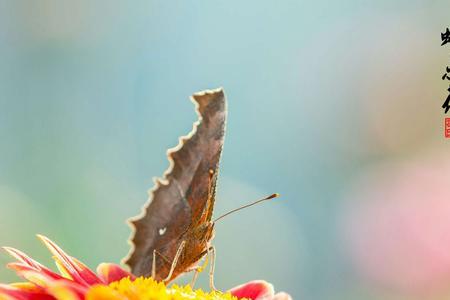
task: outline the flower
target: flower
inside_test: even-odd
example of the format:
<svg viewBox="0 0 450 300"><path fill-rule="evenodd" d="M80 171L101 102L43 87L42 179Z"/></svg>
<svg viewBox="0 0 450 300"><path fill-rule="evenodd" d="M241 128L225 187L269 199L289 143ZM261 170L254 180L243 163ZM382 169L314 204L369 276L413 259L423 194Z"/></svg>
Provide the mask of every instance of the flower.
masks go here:
<svg viewBox="0 0 450 300"><path fill-rule="evenodd" d="M265 281L253 281L234 288L227 292L214 291L210 292L205 292L200 289L194 290L188 285L184 286L173 285L169 288L163 282L157 282L151 278L136 277L115 264L103 263L97 267L97 274L81 262L67 254L53 242L44 236L38 235L39 238L52 253L60 274L54 272L31 258L19 250L8 247L2 248L9 254L17 260L17 262L9 263L8 267L16 272L19 276L25 278L27 282L8 284L0 284L0 300L130 300L181 300L185 299L214 300L235 300L245 298L259 300L291 300L290 296L284 293L274 294L273 286Z"/></svg>

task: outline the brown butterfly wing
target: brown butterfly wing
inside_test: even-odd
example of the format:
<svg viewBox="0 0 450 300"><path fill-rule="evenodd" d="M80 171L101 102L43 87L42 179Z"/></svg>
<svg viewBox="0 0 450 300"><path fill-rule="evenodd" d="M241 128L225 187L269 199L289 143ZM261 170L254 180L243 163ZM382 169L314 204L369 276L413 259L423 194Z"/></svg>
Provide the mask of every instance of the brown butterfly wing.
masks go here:
<svg viewBox="0 0 450 300"><path fill-rule="evenodd" d="M205 210L212 211L213 199L207 197L214 192L218 166L223 145L226 117L226 100L222 89L218 89L194 94L191 98L196 105L199 118L194 124L192 132L185 137L181 137L178 146L168 151L170 166L161 179L156 180L155 186L150 192L149 200L140 215L129 221L134 230L131 237L132 249L124 261L130 267L133 274L139 276L147 276L151 274L154 249L158 251L158 259L156 259L156 279L161 280L167 276L170 265L181 242L181 238L191 225L197 223ZM211 180L210 169L216 173ZM209 221L211 216L207 216Z"/></svg>

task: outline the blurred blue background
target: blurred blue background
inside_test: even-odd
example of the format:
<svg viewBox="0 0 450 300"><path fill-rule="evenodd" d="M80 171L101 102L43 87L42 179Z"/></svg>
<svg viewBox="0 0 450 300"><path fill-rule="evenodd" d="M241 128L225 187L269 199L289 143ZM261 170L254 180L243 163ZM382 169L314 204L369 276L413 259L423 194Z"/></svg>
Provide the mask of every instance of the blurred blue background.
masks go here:
<svg viewBox="0 0 450 300"><path fill-rule="evenodd" d="M218 251L216 285L223 290L252 279L265 279L299 299L447 299L450 295L450 216L449 198L450 164L448 140L443 139L443 112L440 107L447 95L447 83L440 79L450 59L450 45L441 47L440 33L449 25L449 1L180 1L34 1L0 0L0 243L18 248L49 264L50 256L34 237L37 232L49 236L71 254L93 267L102 261L117 262L128 252L127 238L131 232L124 220L139 213L153 184L151 178L161 175L168 166L165 150L177 144L177 137L187 133L196 117L189 96L199 90L223 86L229 101L229 119L219 182L216 216L274 191L283 194L280 199L234 214L218 224L215 242ZM10 270L0 269L1 281L17 280ZM203 274L200 286L207 288L207 274ZM10 260L3 254L0 264Z"/></svg>

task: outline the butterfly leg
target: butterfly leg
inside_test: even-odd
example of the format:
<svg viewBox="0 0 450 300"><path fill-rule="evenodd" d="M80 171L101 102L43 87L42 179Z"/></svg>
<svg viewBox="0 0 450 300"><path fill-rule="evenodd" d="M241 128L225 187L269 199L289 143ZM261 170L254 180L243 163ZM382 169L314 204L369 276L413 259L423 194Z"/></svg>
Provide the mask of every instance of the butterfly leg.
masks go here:
<svg viewBox="0 0 450 300"><path fill-rule="evenodd" d="M210 246L208 249L208 256L210 256L211 263L210 264L210 270L209 274L210 284L210 289L214 291L218 291L217 290L214 284L214 277L215 265L216 255L216 251L214 246Z"/></svg>
<svg viewBox="0 0 450 300"><path fill-rule="evenodd" d="M172 262L171 267L169 273L165 279L162 281L166 282L170 280L177 264L178 262L179 257L180 257L182 252L184 249L186 242L187 241L183 240L178 248L174 258Z"/></svg>
<svg viewBox="0 0 450 300"><path fill-rule="evenodd" d="M208 256L206 256L206 258L202 266L196 266L194 267L190 270L188 271L194 271L194 274L192 279L190 283L191 288L194 288L194 286L199 274L202 272L207 265L208 263Z"/></svg>
<svg viewBox="0 0 450 300"><path fill-rule="evenodd" d="M153 258L152 262L151 277L154 279L156 276L156 249L154 249L153 252Z"/></svg>
<svg viewBox="0 0 450 300"><path fill-rule="evenodd" d="M162 259L169 264L173 263L165 256L158 251L159 250L154 249L153 252L153 257L151 273L151 276L154 280L156 277L156 261L157 255Z"/></svg>
<svg viewBox="0 0 450 300"><path fill-rule="evenodd" d="M198 269L202 269L199 267L199 268L196 268L192 271L194 271L194 274L192 279L189 285L191 285L189 286L193 289L199 274L202 271Z"/></svg>

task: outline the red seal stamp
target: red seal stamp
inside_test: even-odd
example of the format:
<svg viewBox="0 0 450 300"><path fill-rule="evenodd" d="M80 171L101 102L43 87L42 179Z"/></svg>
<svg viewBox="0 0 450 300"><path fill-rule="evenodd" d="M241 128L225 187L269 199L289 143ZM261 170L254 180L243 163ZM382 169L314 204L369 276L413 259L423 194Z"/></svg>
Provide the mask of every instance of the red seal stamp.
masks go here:
<svg viewBox="0 0 450 300"><path fill-rule="evenodd" d="M450 138L450 118L445 118L444 128L444 132L445 138Z"/></svg>

